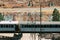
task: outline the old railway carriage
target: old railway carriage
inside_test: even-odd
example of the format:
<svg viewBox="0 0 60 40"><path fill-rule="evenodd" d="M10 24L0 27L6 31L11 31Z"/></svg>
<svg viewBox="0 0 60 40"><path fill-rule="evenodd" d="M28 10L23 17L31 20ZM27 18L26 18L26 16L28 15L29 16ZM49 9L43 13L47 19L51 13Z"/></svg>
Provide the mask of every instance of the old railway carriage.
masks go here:
<svg viewBox="0 0 60 40"><path fill-rule="evenodd" d="M38 21L34 22L28 21L30 22L26 21L24 22L20 22L20 30L23 32L60 32L60 22L42 22Z"/></svg>
<svg viewBox="0 0 60 40"><path fill-rule="evenodd" d="M18 25L18 21L1 21L0 24L0 32L13 32L17 31L18 27L17 29Z"/></svg>

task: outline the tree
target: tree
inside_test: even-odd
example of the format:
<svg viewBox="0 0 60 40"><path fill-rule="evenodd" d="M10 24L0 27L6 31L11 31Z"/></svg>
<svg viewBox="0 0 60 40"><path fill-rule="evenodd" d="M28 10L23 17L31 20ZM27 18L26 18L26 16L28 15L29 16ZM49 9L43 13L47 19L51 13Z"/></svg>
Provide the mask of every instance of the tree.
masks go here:
<svg viewBox="0 0 60 40"><path fill-rule="evenodd" d="M4 20L4 16L0 13L0 21Z"/></svg>
<svg viewBox="0 0 60 40"><path fill-rule="evenodd" d="M60 40L60 37L58 37L54 40Z"/></svg>
<svg viewBox="0 0 60 40"><path fill-rule="evenodd" d="M28 4L28 6L33 6L33 2L31 1L29 1Z"/></svg>
<svg viewBox="0 0 60 40"><path fill-rule="evenodd" d="M52 40L55 40L55 37L53 35Z"/></svg>
<svg viewBox="0 0 60 40"><path fill-rule="evenodd" d="M53 16L52 21L60 21L59 17L60 19L60 16L59 11L55 8L52 15Z"/></svg>
<svg viewBox="0 0 60 40"><path fill-rule="evenodd" d="M30 2L29 0L28 6L30 6Z"/></svg>
<svg viewBox="0 0 60 40"><path fill-rule="evenodd" d="M48 5L49 7L54 6L54 3L53 2L49 2Z"/></svg>

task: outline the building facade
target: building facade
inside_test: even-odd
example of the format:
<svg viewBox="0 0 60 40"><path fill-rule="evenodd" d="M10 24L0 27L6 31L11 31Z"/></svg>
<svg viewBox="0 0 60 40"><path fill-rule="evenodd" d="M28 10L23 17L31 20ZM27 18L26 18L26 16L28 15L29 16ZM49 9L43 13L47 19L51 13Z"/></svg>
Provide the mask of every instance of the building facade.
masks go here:
<svg viewBox="0 0 60 40"><path fill-rule="evenodd" d="M44 21L52 21L52 12L51 14L46 12L42 12L42 17L40 17L40 12L1 12L1 13L4 17L4 21L41 21L39 20ZM40 20L40 18L41 18L41 19Z"/></svg>
<svg viewBox="0 0 60 40"><path fill-rule="evenodd" d="M43 7L47 7L56 6L60 6L60 1L58 0L39 0L41 1L37 0L0 0L0 7L7 8L21 8L25 7L26 8L33 7L37 8L38 7L39 9L40 5Z"/></svg>

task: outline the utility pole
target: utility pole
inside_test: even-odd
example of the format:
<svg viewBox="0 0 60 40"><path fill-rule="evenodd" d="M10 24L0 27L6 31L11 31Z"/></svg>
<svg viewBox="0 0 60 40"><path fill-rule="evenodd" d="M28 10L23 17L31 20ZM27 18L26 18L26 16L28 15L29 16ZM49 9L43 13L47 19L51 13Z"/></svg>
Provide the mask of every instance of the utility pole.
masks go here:
<svg viewBox="0 0 60 40"><path fill-rule="evenodd" d="M42 14L41 9L41 0L39 0L40 8L40 31L39 35L38 40L41 40L41 20L42 22L41 18Z"/></svg>

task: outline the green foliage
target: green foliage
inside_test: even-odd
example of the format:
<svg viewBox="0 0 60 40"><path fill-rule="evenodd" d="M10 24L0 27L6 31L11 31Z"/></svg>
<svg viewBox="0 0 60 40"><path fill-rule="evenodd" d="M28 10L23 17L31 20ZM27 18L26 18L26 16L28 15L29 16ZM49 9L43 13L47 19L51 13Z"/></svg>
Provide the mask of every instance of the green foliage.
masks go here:
<svg viewBox="0 0 60 40"><path fill-rule="evenodd" d="M60 21L60 16L59 11L55 8L52 15L53 17L52 21Z"/></svg>
<svg viewBox="0 0 60 40"><path fill-rule="evenodd" d="M14 34L14 37L20 39L22 38L23 34L22 33L18 33L18 35L16 34Z"/></svg>
<svg viewBox="0 0 60 40"><path fill-rule="evenodd" d="M31 13L28 13L28 16L31 16Z"/></svg>
<svg viewBox="0 0 60 40"><path fill-rule="evenodd" d="M28 6L30 6L30 2L29 0Z"/></svg>
<svg viewBox="0 0 60 40"><path fill-rule="evenodd" d="M0 21L4 20L4 16L0 13Z"/></svg>
<svg viewBox="0 0 60 40"><path fill-rule="evenodd" d="M52 4L51 2L51 6L54 6L53 2Z"/></svg>
<svg viewBox="0 0 60 40"><path fill-rule="evenodd" d="M59 37L54 40L60 40L60 37Z"/></svg>
<svg viewBox="0 0 60 40"><path fill-rule="evenodd" d="M54 6L54 3L53 2L49 2L48 6L51 7L49 6Z"/></svg>

